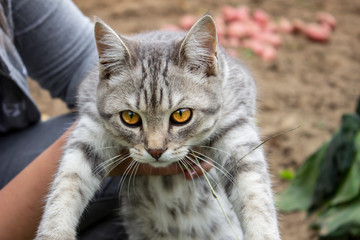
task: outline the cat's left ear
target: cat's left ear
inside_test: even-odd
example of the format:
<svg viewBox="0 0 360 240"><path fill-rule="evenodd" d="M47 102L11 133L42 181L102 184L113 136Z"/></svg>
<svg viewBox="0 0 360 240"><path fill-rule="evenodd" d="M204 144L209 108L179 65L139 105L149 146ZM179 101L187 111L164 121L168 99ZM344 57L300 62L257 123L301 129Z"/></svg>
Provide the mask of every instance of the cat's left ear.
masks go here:
<svg viewBox="0 0 360 240"><path fill-rule="evenodd" d="M205 15L196 22L190 30L183 41L180 48L179 55L180 63L186 67L189 71L193 72L197 72L199 71L204 73L208 76L217 76L217 32L215 23L212 17L208 15Z"/></svg>

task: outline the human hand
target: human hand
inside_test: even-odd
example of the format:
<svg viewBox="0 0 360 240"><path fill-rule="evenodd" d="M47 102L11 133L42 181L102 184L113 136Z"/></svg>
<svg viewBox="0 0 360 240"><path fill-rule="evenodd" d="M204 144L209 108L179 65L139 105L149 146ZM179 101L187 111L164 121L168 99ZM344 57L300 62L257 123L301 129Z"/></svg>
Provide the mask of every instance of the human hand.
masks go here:
<svg viewBox="0 0 360 240"><path fill-rule="evenodd" d="M154 167L148 164L140 163L139 167L137 168L136 175L156 175L160 176L169 175L173 175L183 173L186 179L189 180L202 176L204 172L208 172L212 167L211 160L205 159L208 161L200 161L200 167L196 164L191 164L191 166L183 167L177 162L172 163L165 167ZM128 159L123 161L111 171L108 175L111 176L116 176L123 175L130 164L134 159ZM129 169L126 171L131 173L133 169Z"/></svg>

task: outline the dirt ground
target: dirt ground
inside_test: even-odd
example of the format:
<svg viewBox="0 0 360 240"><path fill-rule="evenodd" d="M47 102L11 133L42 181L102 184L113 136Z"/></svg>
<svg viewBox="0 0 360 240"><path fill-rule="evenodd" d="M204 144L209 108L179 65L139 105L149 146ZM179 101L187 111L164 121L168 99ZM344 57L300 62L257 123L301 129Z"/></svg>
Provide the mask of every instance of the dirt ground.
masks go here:
<svg viewBox="0 0 360 240"><path fill-rule="evenodd" d="M290 19L299 18L305 21L314 21L316 12L326 11L334 15L338 21L338 25L329 43L325 44L314 43L301 36L287 36L279 51L277 60L272 63L266 63L256 57L244 57L242 49L237 49L239 56L255 76L259 90L258 121L264 138L285 130L300 126L297 130L270 141L265 145L275 192L280 192L288 183L278 177L280 171L285 168L295 169L313 152L325 141L329 139L331 135L339 125L342 114L354 111L357 99L360 95L360 0L275 0L271 1L259 0L227 1L205 0L192 1L188 0L153 0L149 1L141 0L73 0L83 12L90 17L97 16L101 18L119 32L127 34L156 29L170 23L176 24L182 15L190 13L200 16L207 12L213 15L218 15L222 6L226 4L233 6L246 5L252 9L261 8L274 17L284 16ZM303 240L316 239L315 234L308 229L309 220L304 213L295 213L289 214L279 213L280 229L284 240ZM50 101L47 93L40 90L37 85L31 82L31 90L45 117L57 115L67 111L63 104L59 101Z"/></svg>

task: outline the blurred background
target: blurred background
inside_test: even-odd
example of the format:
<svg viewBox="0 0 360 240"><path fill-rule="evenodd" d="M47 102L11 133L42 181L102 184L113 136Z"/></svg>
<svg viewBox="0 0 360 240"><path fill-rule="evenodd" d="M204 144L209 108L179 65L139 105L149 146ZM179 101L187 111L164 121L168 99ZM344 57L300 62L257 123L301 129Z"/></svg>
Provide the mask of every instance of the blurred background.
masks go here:
<svg viewBox="0 0 360 240"><path fill-rule="evenodd" d="M354 112L360 91L360 0L274 0L270 1L260 0L227 1L211 0L150 0L74 0L75 4L89 17L98 16L121 34L130 34L172 26L179 26L184 16L199 17L208 12L219 20L227 18L226 6L234 8L246 6L251 14L259 8L266 15L265 20L279 23L282 18L293 24L295 19L305 24L317 22L317 12L327 12L336 18L336 26L330 30L328 39L313 39L297 29L298 33L283 31L276 31L279 41L275 47L275 57L265 59L257 54L255 50L244 48L243 44L224 40L225 47L248 67L254 76L258 86L258 121L263 139L280 132L300 126L299 128L266 143L265 148L273 181L273 188L277 194L287 186L288 182L283 175L284 171L294 172L305 160L312 153L328 140L340 125L342 114ZM316 234L308 228L311 221L303 211L298 213L279 213L280 227L284 240L302 240L317 239ZM40 89L34 82L30 81L31 91L45 119L68 111L60 100L51 100L48 94Z"/></svg>

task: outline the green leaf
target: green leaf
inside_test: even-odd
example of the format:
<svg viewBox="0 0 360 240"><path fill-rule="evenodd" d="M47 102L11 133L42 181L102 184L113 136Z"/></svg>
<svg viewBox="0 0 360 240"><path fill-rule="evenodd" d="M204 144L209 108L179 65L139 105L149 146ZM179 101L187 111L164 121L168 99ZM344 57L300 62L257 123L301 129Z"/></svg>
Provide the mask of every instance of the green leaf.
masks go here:
<svg viewBox="0 0 360 240"><path fill-rule="evenodd" d="M342 124L338 132L335 134L330 142L325 144L300 167L295 177L291 182L289 187L284 190L279 196L277 203L279 208L284 211L301 210L307 210L311 212L317 209L316 214L316 219L313 226L319 229L319 239L324 240L341 240L360 239L360 114L360 97L359 104L355 114L347 114L343 116Z"/></svg>
<svg viewBox="0 0 360 240"><path fill-rule="evenodd" d="M360 117L356 114L345 114L342 119L342 124L339 131L334 135L327 150L324 161L319 170L319 175L316 181L316 185L310 209L310 212L318 208L322 205L329 201L329 200L336 192L346 177L355 157L355 137L358 131L360 131Z"/></svg>
<svg viewBox="0 0 360 240"><path fill-rule="evenodd" d="M328 147L328 143L325 143L318 151L308 158L302 166L298 170L295 177L291 182L289 186L281 193L277 197L276 201L277 205L280 210L285 211L306 210L310 205L312 198L313 192L315 188L316 179L317 179L320 166L323 162L324 156Z"/></svg>
<svg viewBox="0 0 360 240"><path fill-rule="evenodd" d="M357 106L355 112L356 114L360 116L360 98L359 96Z"/></svg>
<svg viewBox="0 0 360 240"><path fill-rule="evenodd" d="M321 214L316 221L315 224L319 226L320 230L319 234L321 239L353 239L349 236L356 237L360 237L360 195L355 199L345 204L340 205L336 207L331 208Z"/></svg>
<svg viewBox="0 0 360 240"><path fill-rule="evenodd" d="M358 132L355 138L356 153L355 156L353 163L349 171L337 192L335 196L331 199L330 204L332 206L336 205L350 201L355 198L360 194L360 182L359 184L360 176L360 132Z"/></svg>
<svg viewBox="0 0 360 240"><path fill-rule="evenodd" d="M282 169L284 170L280 171L279 176L282 179L286 180L290 180L294 178L295 176L295 174L293 170L289 169Z"/></svg>

